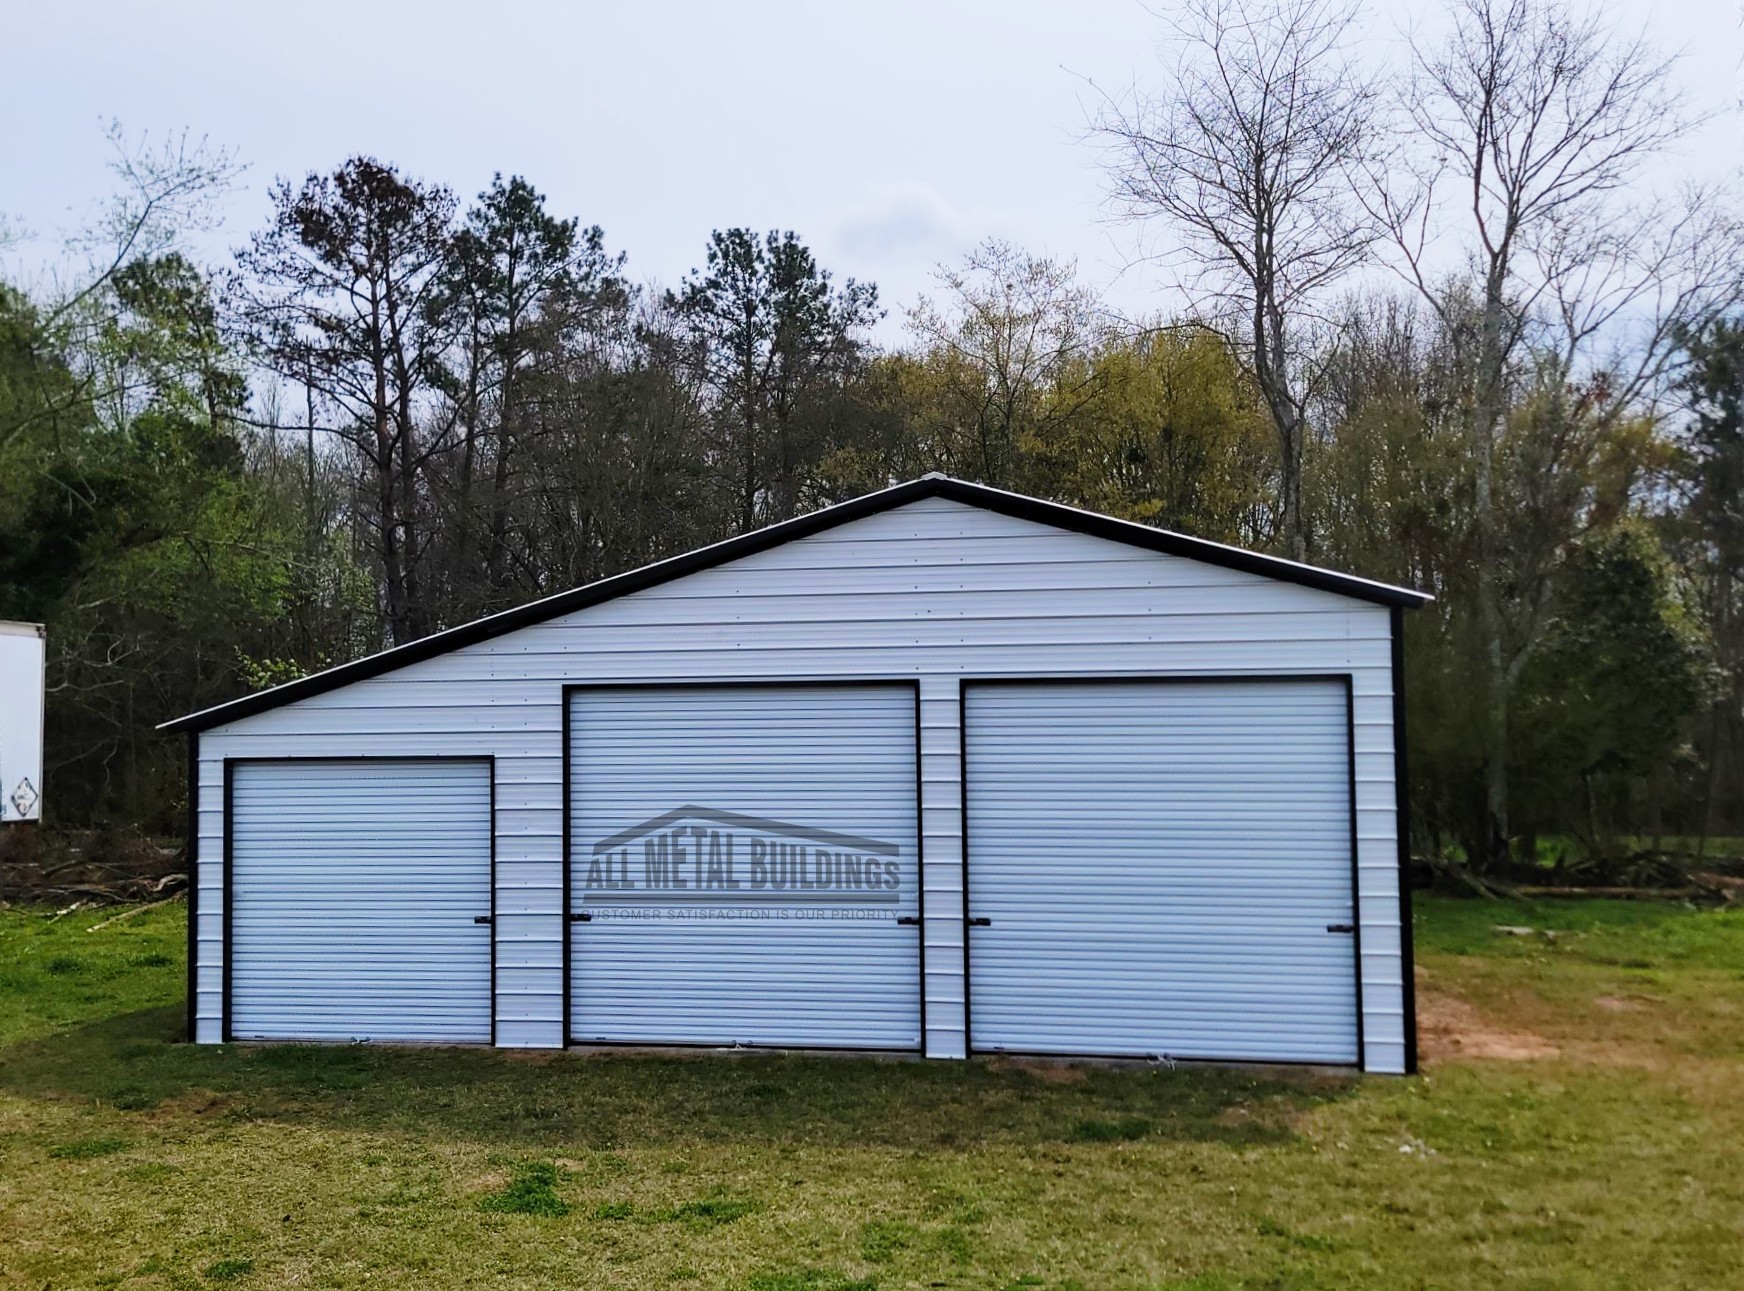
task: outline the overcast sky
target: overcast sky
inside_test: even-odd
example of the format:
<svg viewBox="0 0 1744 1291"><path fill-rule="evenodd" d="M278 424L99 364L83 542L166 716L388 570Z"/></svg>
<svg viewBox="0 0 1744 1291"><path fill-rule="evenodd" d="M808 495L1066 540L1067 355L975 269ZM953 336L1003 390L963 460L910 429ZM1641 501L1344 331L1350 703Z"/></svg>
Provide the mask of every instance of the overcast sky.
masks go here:
<svg viewBox="0 0 1744 1291"><path fill-rule="evenodd" d="M837 276L875 280L894 315L926 287L930 269L992 234L1078 262L1083 275L1129 314L1168 306L1158 272L1134 265L1132 232L1106 222L1096 152L1083 138L1095 89L1157 82L1160 20L1136 0L902 0L708 3L540 4L495 0L249 5L168 1L29 5L13 0L3 21L6 73L0 80L0 212L37 236L3 255L8 274L39 273L62 231L81 222L108 185L102 123L116 117L132 135L190 129L234 150L250 169L225 207L226 227L200 249L217 256L264 220L266 184L366 152L471 196L497 171L523 174L547 195L553 211L603 225L611 249L628 251L633 275L673 284L699 261L709 230L736 224L797 229ZM1713 175L1744 161L1737 107L1744 47L1737 0L1616 0L1613 15L1685 55L1678 76L1700 106L1724 109L1672 167ZM1382 0L1371 5L1372 52L1384 55L1416 13L1429 23L1439 5Z"/></svg>

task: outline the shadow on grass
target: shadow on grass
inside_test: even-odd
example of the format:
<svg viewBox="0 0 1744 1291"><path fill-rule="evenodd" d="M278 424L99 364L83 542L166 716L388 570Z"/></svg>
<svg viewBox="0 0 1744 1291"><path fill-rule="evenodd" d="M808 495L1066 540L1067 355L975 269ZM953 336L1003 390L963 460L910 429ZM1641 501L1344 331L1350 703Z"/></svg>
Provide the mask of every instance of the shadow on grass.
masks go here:
<svg viewBox="0 0 1744 1291"><path fill-rule="evenodd" d="M345 1127L435 1131L523 1149L567 1143L597 1148L703 1142L967 1148L982 1142L1053 1144L1150 1138L1256 1144L1287 1141L1295 1113L1350 1092L1355 1080L1210 1069L1086 1069L1071 1074L984 1063L944 1063L782 1055L676 1057L578 1054L527 1055L488 1050L323 1046L195 1046L180 1042L182 1010L174 1006L129 1013L0 1050L0 1090L34 1098L71 1098L143 1113L171 1103L205 1115Z"/></svg>

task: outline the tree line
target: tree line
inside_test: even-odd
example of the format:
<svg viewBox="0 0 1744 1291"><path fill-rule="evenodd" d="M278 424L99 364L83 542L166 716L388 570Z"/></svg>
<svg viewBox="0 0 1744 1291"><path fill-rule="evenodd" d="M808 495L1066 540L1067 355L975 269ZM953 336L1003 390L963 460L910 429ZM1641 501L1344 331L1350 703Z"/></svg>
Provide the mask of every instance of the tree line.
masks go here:
<svg viewBox="0 0 1744 1291"><path fill-rule="evenodd" d="M1191 0L1172 9L1160 92L1103 96L1093 119L1114 205L1151 249L1176 305L1149 318L1118 317L1070 264L992 239L937 273L933 291L901 309L902 341L874 341L887 307L873 285L834 275L794 231L717 230L678 285L639 283L601 228L554 210L528 178L497 176L472 199L365 154L271 188L268 213L228 265L199 265L181 249L235 175L234 158L188 141L118 146L116 198L84 240L91 270L60 290L0 284L0 616L50 624L49 798L55 821L178 830L182 755L150 729L156 721L933 470L1429 590L1438 600L1408 620L1411 791L1419 852L1494 873L1540 860L1614 876L1645 864L1643 839L1744 833L1744 251L1729 195L1648 182L1692 122L1654 49L1549 0L1453 0L1445 38L1413 48L1407 67L1370 68L1352 55L1357 16L1337 0Z"/></svg>

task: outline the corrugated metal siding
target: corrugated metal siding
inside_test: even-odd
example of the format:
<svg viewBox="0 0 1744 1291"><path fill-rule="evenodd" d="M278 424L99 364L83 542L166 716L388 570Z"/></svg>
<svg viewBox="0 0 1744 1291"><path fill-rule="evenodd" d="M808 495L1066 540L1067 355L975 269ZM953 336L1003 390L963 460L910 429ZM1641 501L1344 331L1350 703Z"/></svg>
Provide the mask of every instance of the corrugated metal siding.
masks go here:
<svg viewBox="0 0 1744 1291"><path fill-rule="evenodd" d="M991 921L970 929L971 1038L974 1049L1332 1063L1358 1061L1354 938L1326 927L1353 923L1346 688L1337 681L970 685L965 696L970 916Z"/></svg>
<svg viewBox="0 0 1744 1291"><path fill-rule="evenodd" d="M572 909L593 911L593 920L573 925L572 1037L577 1041L743 1044L892 1049L920 1046L919 929L896 921L917 914L915 688L900 686L611 688L576 692L571 698ZM889 905L858 904L839 894L817 901L788 887L780 901L715 891L650 896L643 890L586 896L595 844L687 805L892 844L898 882ZM755 835L808 841L788 832L727 828L703 815L676 821L734 836L736 881L749 885L749 840ZM644 883L643 839L626 840L629 882Z"/></svg>
<svg viewBox="0 0 1744 1291"><path fill-rule="evenodd" d="M562 686L566 683L688 680L917 678L922 686L922 829L925 841L927 1052L941 1058L963 1054L957 683L960 677L1252 672L1351 673L1354 683L1366 1061L1373 1070L1403 1070L1404 1044L1393 780L1389 619L1386 608L934 499L900 508L201 734L201 857L222 855L221 758L254 754L444 753L497 755L498 1043L552 1047L562 1043ZM198 1034L216 1040L221 998L221 883L216 865L201 865Z"/></svg>
<svg viewBox="0 0 1744 1291"><path fill-rule="evenodd" d="M482 761L239 762L232 767L232 1034L238 1039L484 1043L490 1039L491 929L473 921L490 913L490 767Z"/></svg>

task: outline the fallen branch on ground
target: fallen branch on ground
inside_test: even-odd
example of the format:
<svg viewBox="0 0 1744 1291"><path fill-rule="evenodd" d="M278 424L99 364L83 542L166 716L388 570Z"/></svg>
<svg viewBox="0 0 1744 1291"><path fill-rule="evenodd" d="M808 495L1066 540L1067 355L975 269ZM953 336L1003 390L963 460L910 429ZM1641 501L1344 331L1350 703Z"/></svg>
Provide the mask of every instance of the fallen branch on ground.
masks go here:
<svg viewBox="0 0 1744 1291"><path fill-rule="evenodd" d="M1516 890L1504 884L1480 878L1464 866L1438 856L1420 856L1414 858L1415 863L1422 865L1432 871L1437 878L1466 888L1477 895L1490 899L1502 899L1516 895Z"/></svg>
<svg viewBox="0 0 1744 1291"><path fill-rule="evenodd" d="M170 904L179 899L180 895L134 907L101 922L86 929L87 932L96 932L141 913Z"/></svg>
<svg viewBox="0 0 1744 1291"><path fill-rule="evenodd" d="M1515 888L1514 893L1522 897L1557 897L1580 898L1585 897L1641 900L1682 899L1712 896L1712 890L1698 885L1675 888L1649 888L1604 886L1541 886L1529 885Z"/></svg>

